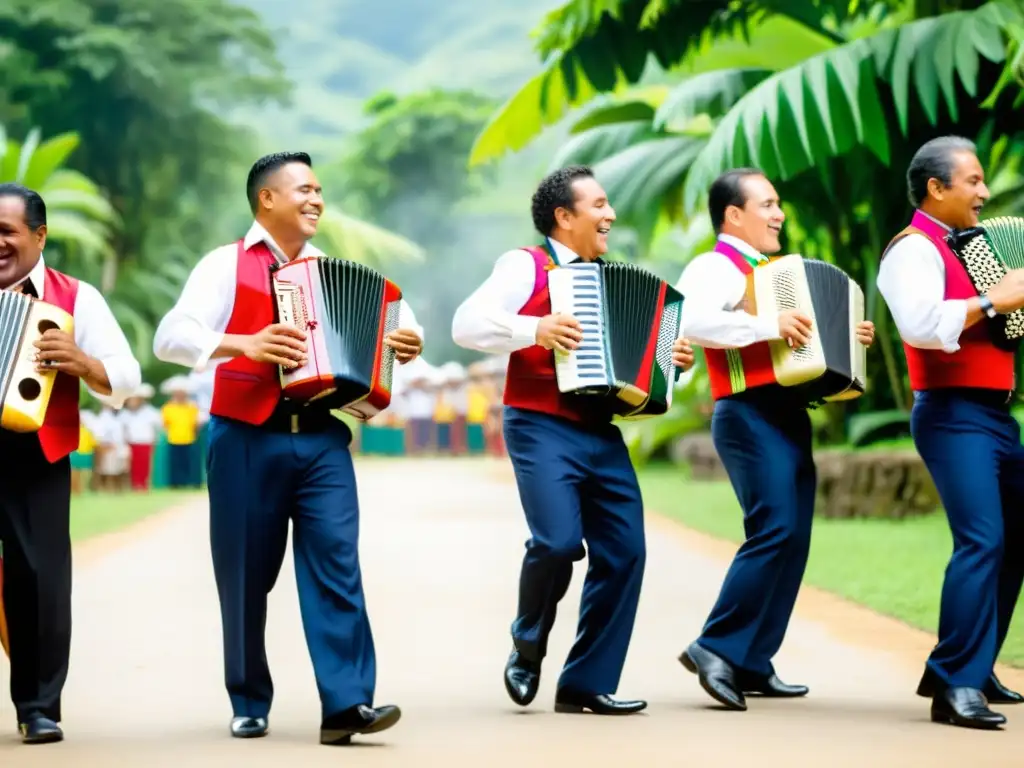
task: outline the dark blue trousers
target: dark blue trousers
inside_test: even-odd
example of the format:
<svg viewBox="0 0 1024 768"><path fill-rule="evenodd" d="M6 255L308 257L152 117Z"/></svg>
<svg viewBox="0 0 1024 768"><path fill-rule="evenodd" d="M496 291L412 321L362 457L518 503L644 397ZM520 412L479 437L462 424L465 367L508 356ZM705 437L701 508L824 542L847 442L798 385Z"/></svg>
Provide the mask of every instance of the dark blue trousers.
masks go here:
<svg viewBox="0 0 1024 768"><path fill-rule="evenodd" d="M1008 405L972 400L969 392L934 390L916 393L910 423L915 444L935 483L947 515L953 538L953 553L946 570L941 599L938 641L927 664L948 685L982 688L990 676L1008 630L1024 577L1024 449L1021 445L1019 425L1010 414Z"/></svg>
<svg viewBox="0 0 1024 768"><path fill-rule="evenodd" d="M712 420L713 441L743 510L745 538L728 571L721 590L698 642L742 671L759 675L773 674L772 659L782 644L798 594L809 553L816 488L816 473L813 459L810 420L805 409L766 400L728 398L717 401Z"/></svg>
<svg viewBox="0 0 1024 768"><path fill-rule="evenodd" d="M325 718L360 703L372 704L376 674L374 645L364 599L358 555L359 513L356 484L349 447L352 434L340 420L320 432L295 434L271 431L215 416L210 421L208 453L208 486L211 510L211 549L222 614L226 684L235 716L266 717L274 694L264 643L268 594L274 585L284 558L290 520L293 525L294 562L302 620Z"/></svg>
<svg viewBox="0 0 1024 768"><path fill-rule="evenodd" d="M612 694L617 689L634 625L646 558L642 502L636 475L619 429L610 423L586 428L564 419L515 408L505 408L504 435L531 535L521 569L518 614L511 627L515 647L527 658L538 662L546 655L548 637L555 620L557 606L569 587L574 562L583 559L589 549L589 564L583 590L577 635L557 686L583 693Z"/></svg>
<svg viewBox="0 0 1024 768"><path fill-rule="evenodd" d="M183 488L195 484L193 468L193 455L197 448L196 444L170 444L168 448L169 475L168 480L170 488Z"/></svg>

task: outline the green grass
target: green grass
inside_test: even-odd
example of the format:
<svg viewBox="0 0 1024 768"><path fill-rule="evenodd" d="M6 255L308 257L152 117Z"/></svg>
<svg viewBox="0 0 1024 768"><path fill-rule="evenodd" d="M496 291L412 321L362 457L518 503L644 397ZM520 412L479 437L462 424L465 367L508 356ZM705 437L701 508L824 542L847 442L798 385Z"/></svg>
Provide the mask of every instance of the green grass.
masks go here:
<svg viewBox="0 0 1024 768"><path fill-rule="evenodd" d="M99 535L117 531L176 504L192 496L196 496L197 492L158 490L145 493L86 493L72 496L70 531L73 542L79 542Z"/></svg>
<svg viewBox="0 0 1024 768"><path fill-rule="evenodd" d="M944 515L940 512L903 521L866 519L846 520L816 518L805 583L821 588L931 633L937 629L941 585L952 546L952 540ZM646 507L673 518L693 529L726 540L740 543L743 539L742 514L728 482L695 482L687 479L684 470L664 465L647 467L639 472ZM1003 663L1024 666L1024 623L1018 610L1000 658Z"/></svg>

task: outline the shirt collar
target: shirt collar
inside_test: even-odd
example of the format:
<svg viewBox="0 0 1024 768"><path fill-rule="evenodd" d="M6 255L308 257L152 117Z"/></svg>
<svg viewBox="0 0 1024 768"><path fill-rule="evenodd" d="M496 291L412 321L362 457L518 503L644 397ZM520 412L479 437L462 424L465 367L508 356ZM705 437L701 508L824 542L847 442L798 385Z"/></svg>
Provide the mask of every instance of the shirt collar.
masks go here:
<svg viewBox="0 0 1024 768"><path fill-rule="evenodd" d="M952 228L939 220L920 209L916 209L920 214L942 228L948 232L952 232Z"/></svg>
<svg viewBox="0 0 1024 768"><path fill-rule="evenodd" d="M28 282L35 292L38 299L44 299L43 295L45 282L45 266L42 252L36 264L33 268L25 277L8 287L9 290Z"/></svg>
<svg viewBox="0 0 1024 768"><path fill-rule="evenodd" d="M744 241L734 236L726 234L719 234L718 240L731 246L737 250L743 255L755 261L767 261L766 257Z"/></svg>
<svg viewBox="0 0 1024 768"><path fill-rule="evenodd" d="M254 222L244 238L243 247L247 250L260 241L266 244L279 263L286 264L289 260L267 230L259 222ZM307 241L300 252L299 258L317 256L324 256L325 254Z"/></svg>
<svg viewBox="0 0 1024 768"><path fill-rule="evenodd" d="M572 249L558 241L551 238L547 238L547 242L551 253L558 266L563 266L572 262L581 259Z"/></svg>

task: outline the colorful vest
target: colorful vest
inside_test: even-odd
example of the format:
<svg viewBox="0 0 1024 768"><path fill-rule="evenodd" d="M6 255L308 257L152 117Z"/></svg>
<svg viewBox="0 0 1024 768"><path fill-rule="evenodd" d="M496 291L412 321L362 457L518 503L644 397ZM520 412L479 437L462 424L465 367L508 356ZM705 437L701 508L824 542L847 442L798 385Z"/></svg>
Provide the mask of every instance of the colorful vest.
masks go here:
<svg viewBox="0 0 1024 768"><path fill-rule="evenodd" d="M708 369L712 398L716 400L754 388L777 384L768 342L757 342L746 347L730 349L704 349L706 364ZM728 243L718 240L713 251L729 259L738 270L746 277L754 270L754 262Z"/></svg>
<svg viewBox="0 0 1024 768"><path fill-rule="evenodd" d="M912 391L954 387L966 387L1001 390L1012 390L1015 384L1014 352L998 349L991 341L984 320L963 331L959 339L960 349L952 354L939 349L920 349L903 342ZM964 267L946 243L946 231L941 226L917 210L910 225L891 241L882 255L883 259L894 245L908 235L917 234L925 236L939 250L945 269L944 300L968 299L978 295Z"/></svg>
<svg viewBox="0 0 1024 768"><path fill-rule="evenodd" d="M611 413L598 408L588 407L587 398L565 395L559 391L554 368L554 352L534 344L510 354L507 370L503 402L507 406L543 413L578 422L611 421ZM557 263L544 247L527 247L522 249L532 256L535 267L535 275L533 292L518 314L524 316L543 317L552 313L547 276L548 271L557 267Z"/></svg>
<svg viewBox="0 0 1024 768"><path fill-rule="evenodd" d="M37 433L44 456L49 462L54 463L67 456L77 449L80 439L79 406L80 396L80 379L59 371L56 375L42 426ZM47 267L44 272L43 300L73 315L75 310L79 284L76 279Z"/></svg>
<svg viewBox="0 0 1024 768"><path fill-rule="evenodd" d="M279 402L281 390L278 366L268 363L258 363L244 356L239 356L218 365L215 372L214 387L210 414L260 426L268 419ZM248 335L257 333L274 321L274 309L271 288L270 268L275 262L275 258L267 246L261 241L246 251L243 240L237 242L237 269L235 298L231 315L224 334Z"/></svg>

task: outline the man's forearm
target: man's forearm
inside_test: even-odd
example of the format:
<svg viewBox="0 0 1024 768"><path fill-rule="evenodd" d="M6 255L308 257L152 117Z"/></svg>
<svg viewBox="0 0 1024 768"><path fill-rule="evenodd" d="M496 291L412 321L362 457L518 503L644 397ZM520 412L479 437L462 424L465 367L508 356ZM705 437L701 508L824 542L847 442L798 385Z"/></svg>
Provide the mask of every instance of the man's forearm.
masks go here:
<svg viewBox="0 0 1024 768"><path fill-rule="evenodd" d="M101 395L110 395L112 392L112 387L104 364L100 360L90 357L87 360L87 373L82 378L86 385L93 391Z"/></svg>
<svg viewBox="0 0 1024 768"><path fill-rule="evenodd" d="M221 341L210 356L210 359L227 358L234 358L246 355L252 337L248 335L230 334L224 334Z"/></svg>

